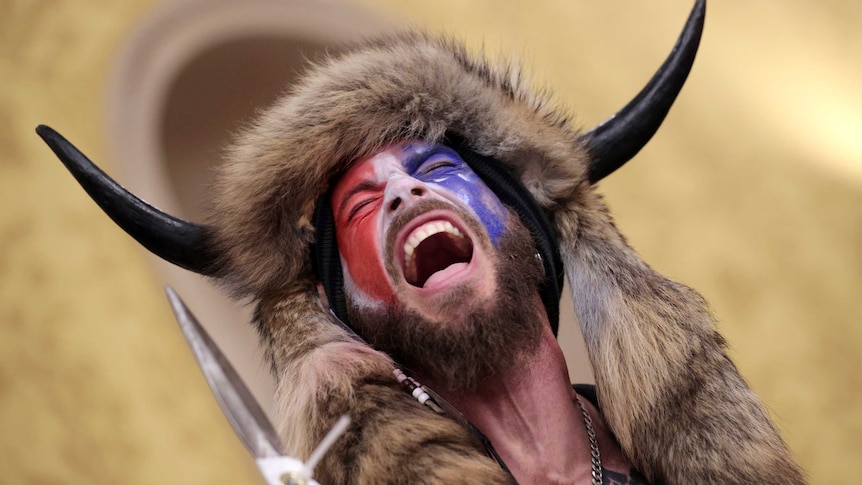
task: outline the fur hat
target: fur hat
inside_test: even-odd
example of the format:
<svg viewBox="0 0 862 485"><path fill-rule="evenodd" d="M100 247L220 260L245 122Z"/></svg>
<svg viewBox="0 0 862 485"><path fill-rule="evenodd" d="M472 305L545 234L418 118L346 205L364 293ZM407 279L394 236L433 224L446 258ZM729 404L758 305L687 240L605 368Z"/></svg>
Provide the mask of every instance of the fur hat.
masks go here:
<svg viewBox="0 0 862 485"><path fill-rule="evenodd" d="M206 226L184 221L155 209L120 187L56 132L42 125L37 130L101 207L124 229L154 253L182 267L216 278L235 295L262 299L315 281L309 249L316 239L312 220L316 203L334 179L356 161L395 142L413 138L436 143L451 135L463 140L471 151L498 162L523 185L552 222L556 222L558 209L574 198L577 187L588 187L632 158L657 130L679 92L692 66L703 26L704 4L698 1L673 52L638 96L618 113L586 134L581 134L544 91L532 90L515 63L492 64L484 58L471 56L462 45L452 39L411 32L365 42L309 68L300 81L242 131L228 151L214 191Z"/></svg>
<svg viewBox="0 0 862 485"><path fill-rule="evenodd" d="M470 57L462 46L451 40L411 33L378 40L315 67L293 90L265 112L238 139L222 169L210 219L214 239L233 289L241 294L258 295L280 291L300 279L314 280L309 249L316 238L312 218L317 200L350 164L399 140L412 139L438 142L454 134L468 141L471 150L501 162L527 188L539 205L551 214L559 202L570 197L575 187L587 181L588 157L584 144L563 114L552 107L545 97L530 90L516 67L492 65Z"/></svg>

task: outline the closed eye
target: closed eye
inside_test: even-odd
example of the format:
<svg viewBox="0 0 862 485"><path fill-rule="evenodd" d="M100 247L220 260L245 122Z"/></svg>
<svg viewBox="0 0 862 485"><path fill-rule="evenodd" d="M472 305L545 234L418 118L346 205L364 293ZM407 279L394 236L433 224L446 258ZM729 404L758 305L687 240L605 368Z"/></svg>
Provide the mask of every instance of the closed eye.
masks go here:
<svg viewBox="0 0 862 485"><path fill-rule="evenodd" d="M351 221L358 215L360 211L376 201L380 198L370 198L361 201L355 204L348 215L348 221Z"/></svg>
<svg viewBox="0 0 862 485"><path fill-rule="evenodd" d="M430 164L426 167L423 167L422 172L423 175L427 175L435 171L440 169L454 167L456 166L454 162L446 159L442 159L434 162Z"/></svg>
<svg viewBox="0 0 862 485"><path fill-rule="evenodd" d="M337 214L344 214L355 198L366 195L370 198L361 200L356 205L352 207L347 215L347 221L351 220L359 209L369 202L375 200L374 194L380 190L380 185L370 180L366 180L357 184L355 187L351 188L338 205Z"/></svg>

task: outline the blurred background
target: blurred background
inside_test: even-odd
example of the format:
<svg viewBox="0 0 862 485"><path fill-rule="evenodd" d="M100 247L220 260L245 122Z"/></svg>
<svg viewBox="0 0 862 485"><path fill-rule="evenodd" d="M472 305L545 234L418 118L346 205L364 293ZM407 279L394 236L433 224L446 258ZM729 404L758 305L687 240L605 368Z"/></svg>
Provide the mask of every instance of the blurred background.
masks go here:
<svg viewBox="0 0 862 485"><path fill-rule="evenodd" d="M670 51L692 4L687 1L648 2L439 0L434 2L273 0L233 1L0 0L0 467L3 483L46 484L125 483L261 483L253 464L222 415L172 318L161 286L175 286L229 354L262 403L268 406L271 384L241 304L225 302L203 279L155 261L100 211L32 131L39 122L55 127L123 184L161 208L195 221L205 204L209 167L236 126L279 93L306 63L342 42L407 25L451 33L475 49L521 58L539 85L550 87L583 126L590 127L616 111L639 90ZM629 165L600 184L620 227L643 258L661 272L699 290L711 304L738 368L765 402L813 484L858 483L862 471L862 181L862 4L854 0L769 0L758 2L726 0L709 3L703 41L690 79L658 135ZM560 323L574 381L590 381L573 323Z"/></svg>

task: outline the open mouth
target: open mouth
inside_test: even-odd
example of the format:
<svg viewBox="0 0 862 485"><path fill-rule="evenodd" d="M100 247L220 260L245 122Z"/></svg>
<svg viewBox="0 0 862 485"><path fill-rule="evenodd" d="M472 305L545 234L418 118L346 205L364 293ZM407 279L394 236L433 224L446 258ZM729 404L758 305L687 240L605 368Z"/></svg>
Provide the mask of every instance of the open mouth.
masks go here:
<svg viewBox="0 0 862 485"><path fill-rule="evenodd" d="M403 272L408 283L417 287L424 287L429 278L435 274L460 263L466 264L471 261L473 253L473 242L456 227L448 221L435 220L421 225L412 231L406 239L403 248Z"/></svg>

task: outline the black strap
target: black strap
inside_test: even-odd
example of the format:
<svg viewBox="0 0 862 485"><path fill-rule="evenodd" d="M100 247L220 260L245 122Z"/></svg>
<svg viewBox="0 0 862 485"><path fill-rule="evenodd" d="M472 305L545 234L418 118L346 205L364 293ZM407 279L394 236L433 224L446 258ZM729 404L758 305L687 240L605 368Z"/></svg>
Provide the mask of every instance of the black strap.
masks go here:
<svg viewBox="0 0 862 485"><path fill-rule="evenodd" d="M545 307L551 327L556 336L559 324L559 302L562 291L564 274L563 265L556 240L556 233L543 210L538 205L524 185L511 174L501 162L473 151L462 137L451 133L447 137L447 144L457 151L463 159L504 204L514 210L532 235L536 249L541 256L544 269L545 279L538 289Z"/></svg>
<svg viewBox="0 0 862 485"><path fill-rule="evenodd" d="M343 287L344 283L340 257L336 240L334 216L331 206L331 191L327 191L318 199L313 218L313 222L316 232L315 244L311 247L313 268L324 288L331 309L338 318L345 324L351 326L347 313L347 303Z"/></svg>

